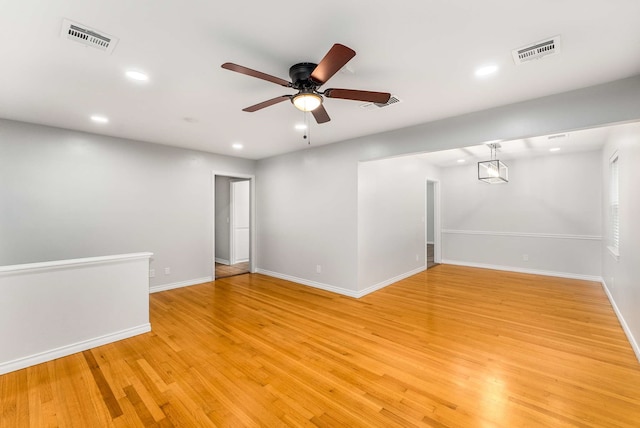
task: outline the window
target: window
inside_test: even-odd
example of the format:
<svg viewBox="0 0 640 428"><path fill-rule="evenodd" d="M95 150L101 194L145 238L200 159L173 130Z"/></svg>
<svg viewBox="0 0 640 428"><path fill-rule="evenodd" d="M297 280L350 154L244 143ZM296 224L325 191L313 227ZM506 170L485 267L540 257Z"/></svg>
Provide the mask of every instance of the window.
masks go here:
<svg viewBox="0 0 640 428"><path fill-rule="evenodd" d="M619 158L616 152L611 158L609 165L610 181L609 204L609 220L610 224L609 249L616 258L619 256L619 249L620 231L619 227L620 223L619 214Z"/></svg>

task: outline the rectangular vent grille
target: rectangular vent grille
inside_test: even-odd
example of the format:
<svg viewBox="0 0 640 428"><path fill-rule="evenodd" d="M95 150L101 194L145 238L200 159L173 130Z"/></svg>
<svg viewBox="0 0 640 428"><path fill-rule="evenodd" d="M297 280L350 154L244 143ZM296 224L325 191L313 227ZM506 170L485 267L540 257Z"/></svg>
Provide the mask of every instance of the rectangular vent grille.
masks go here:
<svg viewBox="0 0 640 428"><path fill-rule="evenodd" d="M552 135L547 137L549 141L550 140L557 139L567 138L568 136L568 134L558 134L556 135Z"/></svg>
<svg viewBox="0 0 640 428"><path fill-rule="evenodd" d="M388 106L399 103L401 101L397 96L393 95L392 95L389 100L385 103L366 103L361 105L362 108L367 109L371 109L387 107Z"/></svg>
<svg viewBox="0 0 640 428"><path fill-rule="evenodd" d="M110 54L114 49L118 39L103 32L98 31L81 24L65 19L64 18L61 33L61 37L80 43L86 46L90 46L106 52Z"/></svg>
<svg viewBox="0 0 640 428"><path fill-rule="evenodd" d="M531 45L513 50L512 55L515 64L518 65L534 60L540 59L544 57L560 53L560 36L555 36L553 38L537 42Z"/></svg>

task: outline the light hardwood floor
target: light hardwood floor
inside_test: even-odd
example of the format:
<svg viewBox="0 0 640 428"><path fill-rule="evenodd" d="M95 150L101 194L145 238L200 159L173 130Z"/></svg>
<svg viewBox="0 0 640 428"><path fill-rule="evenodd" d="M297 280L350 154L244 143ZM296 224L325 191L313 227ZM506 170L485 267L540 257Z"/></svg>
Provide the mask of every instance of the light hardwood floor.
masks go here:
<svg viewBox="0 0 640 428"><path fill-rule="evenodd" d="M152 332L23 370L0 376L0 426L126 427L149 426L201 427L211 426L442 427L636 427L640 426L640 367L601 287L598 283L441 265L357 300L252 273L150 295Z"/></svg>
<svg viewBox="0 0 640 428"><path fill-rule="evenodd" d="M245 262L237 263L233 265L227 265L215 262L215 279L222 278L242 274L249 273L249 262Z"/></svg>

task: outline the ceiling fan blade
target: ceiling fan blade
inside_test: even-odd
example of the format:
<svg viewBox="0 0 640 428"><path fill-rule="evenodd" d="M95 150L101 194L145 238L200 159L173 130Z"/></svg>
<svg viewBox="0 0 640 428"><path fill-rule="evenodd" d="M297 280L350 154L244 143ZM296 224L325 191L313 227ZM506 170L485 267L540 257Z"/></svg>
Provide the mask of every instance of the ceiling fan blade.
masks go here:
<svg viewBox="0 0 640 428"><path fill-rule="evenodd" d="M312 72L310 78L315 82L321 85L327 81L357 54L356 52L349 48L341 44L334 44L333 46Z"/></svg>
<svg viewBox="0 0 640 428"><path fill-rule="evenodd" d="M353 100L383 104L387 103L391 97L391 93L344 89L332 89L334 88L325 90L323 95L329 98L333 98Z"/></svg>
<svg viewBox="0 0 640 428"><path fill-rule="evenodd" d="M243 111L248 112L253 112L270 106L281 102L287 100L291 99L291 96L287 95L283 95L254 105L243 109Z"/></svg>
<svg viewBox="0 0 640 428"><path fill-rule="evenodd" d="M225 69L243 74L254 77L274 83L286 87L291 87L291 83L285 80L268 74L235 64L231 63L224 63L221 67Z"/></svg>
<svg viewBox="0 0 640 428"><path fill-rule="evenodd" d="M331 120L327 112L322 104L320 106L313 110L312 109L312 113L317 123L320 124L325 123Z"/></svg>

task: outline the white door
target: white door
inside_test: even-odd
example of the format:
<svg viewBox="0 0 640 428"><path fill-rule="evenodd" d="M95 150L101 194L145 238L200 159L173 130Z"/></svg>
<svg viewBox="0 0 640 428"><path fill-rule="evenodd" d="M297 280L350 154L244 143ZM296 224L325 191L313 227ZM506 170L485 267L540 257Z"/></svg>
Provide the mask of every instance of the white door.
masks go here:
<svg viewBox="0 0 640 428"><path fill-rule="evenodd" d="M241 181L231 181L231 228L230 232L231 240L231 264L249 261L250 247L250 180L243 180Z"/></svg>

